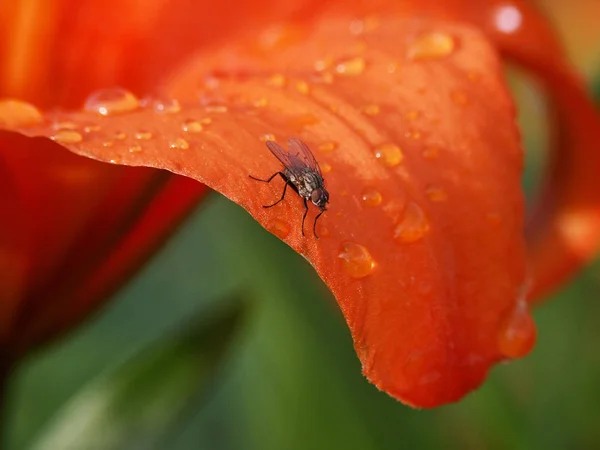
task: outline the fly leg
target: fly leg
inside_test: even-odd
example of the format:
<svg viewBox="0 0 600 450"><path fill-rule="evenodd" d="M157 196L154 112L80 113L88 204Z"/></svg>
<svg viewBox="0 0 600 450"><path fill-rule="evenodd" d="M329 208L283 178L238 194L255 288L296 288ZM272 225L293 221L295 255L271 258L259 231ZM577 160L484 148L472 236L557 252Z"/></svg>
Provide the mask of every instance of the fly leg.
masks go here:
<svg viewBox="0 0 600 450"><path fill-rule="evenodd" d="M263 205L263 208L269 208L274 206L284 200L287 188L289 183L286 182L284 188L282 195L280 199L274 203L270 205Z"/></svg>
<svg viewBox="0 0 600 450"><path fill-rule="evenodd" d="M321 215L326 211L324 210L322 210L315 218L313 226L313 233L316 239L319 239L318 235L316 233L316 225L317 221Z"/></svg>
<svg viewBox="0 0 600 450"><path fill-rule="evenodd" d="M308 212L308 208L307 199L304 198L303 200L304 202L305 210L302 221L302 236L305 236L304 231L304 225L306 217Z"/></svg>

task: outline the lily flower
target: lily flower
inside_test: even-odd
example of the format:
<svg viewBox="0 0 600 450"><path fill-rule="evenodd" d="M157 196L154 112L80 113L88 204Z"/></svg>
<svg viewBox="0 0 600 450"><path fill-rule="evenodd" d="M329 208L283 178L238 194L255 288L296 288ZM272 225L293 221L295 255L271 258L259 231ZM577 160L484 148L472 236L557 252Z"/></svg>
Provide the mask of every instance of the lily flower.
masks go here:
<svg viewBox="0 0 600 450"><path fill-rule="evenodd" d="M494 363L528 354L537 334L528 308L565 282L595 255L600 240L599 117L546 20L526 1L415 0L236 2L54 0L4 3L0 29L2 46L0 100L0 165L4 214L0 226L0 247L3 350L14 361L36 345L75 324L117 288L181 220L209 186L245 209L264 227L306 258L333 293L347 322L366 377L381 390L414 407L433 407L458 400L481 384ZM522 188L523 152L514 106L503 76L504 60L518 65L539 78L556 106L556 149L532 218L526 225ZM264 144L272 140L284 147L291 137L308 144L320 166L331 201L316 226L316 235L302 233L303 200L292 194L274 208L262 208L280 198L284 182L259 183L249 177L266 178L283 169ZM309 208L307 223L313 223L319 208Z"/></svg>

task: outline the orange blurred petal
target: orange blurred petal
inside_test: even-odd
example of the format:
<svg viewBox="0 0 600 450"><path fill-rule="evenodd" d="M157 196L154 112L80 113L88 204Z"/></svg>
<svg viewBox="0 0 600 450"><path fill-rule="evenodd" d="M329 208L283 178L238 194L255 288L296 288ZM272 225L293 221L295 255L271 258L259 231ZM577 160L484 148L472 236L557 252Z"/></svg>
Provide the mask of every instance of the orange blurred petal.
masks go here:
<svg viewBox="0 0 600 450"><path fill-rule="evenodd" d="M104 161L163 168L201 181L246 208L260 223L309 260L334 293L347 320L366 376L382 390L411 405L429 407L456 400L480 384L491 364L506 357L521 356L529 347L508 346L511 355L503 354L507 331L516 332L510 320L521 297L524 278L523 200L520 191L522 156L513 108L502 79L500 61L479 33L468 27L427 19L406 20L400 13L361 22L337 10L303 26L272 26L253 40L199 55L167 82L161 98L137 104L128 93L112 91L96 94L83 112L48 114L43 124L21 129L28 135L47 135L77 153ZM274 180L269 186L250 179L248 174L265 178L280 168L263 143L272 138L283 144L290 136L298 136L312 147L323 169L332 204L316 228L322 240L301 236L302 203L294 194L272 210L261 207L278 199L284 186ZM52 128L56 122L77 124L73 129ZM522 320L514 322L518 336L524 337ZM316 213L312 208L306 223L312 223Z"/></svg>

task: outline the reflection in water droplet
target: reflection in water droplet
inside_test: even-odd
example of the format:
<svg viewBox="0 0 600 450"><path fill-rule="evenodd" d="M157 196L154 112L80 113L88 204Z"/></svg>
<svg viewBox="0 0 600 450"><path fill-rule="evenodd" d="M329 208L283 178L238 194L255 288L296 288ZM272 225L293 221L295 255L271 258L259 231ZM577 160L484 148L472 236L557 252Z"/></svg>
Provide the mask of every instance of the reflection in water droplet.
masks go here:
<svg viewBox="0 0 600 450"><path fill-rule="evenodd" d="M121 88L113 88L98 91L90 95L86 100L84 104L84 110L88 112L94 112L104 116L125 113L134 111L140 107L139 101L133 93Z"/></svg>
<svg viewBox="0 0 600 450"><path fill-rule="evenodd" d="M269 85L277 87L281 87L285 86L286 80L285 76L281 74L274 74L274 75L270 77L267 81Z"/></svg>
<svg viewBox="0 0 600 450"><path fill-rule="evenodd" d="M82 135L78 132L73 130L60 130L51 137L51 139L61 144L73 144L81 142L83 139Z"/></svg>
<svg viewBox="0 0 600 450"><path fill-rule="evenodd" d="M84 132L87 133L96 132L101 130L101 127L98 125L88 125L83 128Z"/></svg>
<svg viewBox="0 0 600 450"><path fill-rule="evenodd" d="M351 59L345 60L337 64L335 69L338 74L345 75L354 76L359 75L363 73L365 69L365 62L364 58L360 57L356 57Z"/></svg>
<svg viewBox="0 0 600 450"><path fill-rule="evenodd" d="M429 223L423 211L420 206L413 202L410 202L405 208L402 219L396 226L394 233L394 237L398 243L410 243L418 241L429 231Z"/></svg>
<svg viewBox="0 0 600 450"><path fill-rule="evenodd" d="M327 143L323 143L318 146L318 150L322 152L328 152L332 151L337 147L336 143L332 142L325 142Z"/></svg>
<svg viewBox="0 0 600 450"><path fill-rule="evenodd" d="M375 267L375 263L366 247L350 241L347 241L342 243L338 256L342 261L345 272L351 277L358 279L363 278L371 274Z"/></svg>
<svg viewBox="0 0 600 450"><path fill-rule="evenodd" d="M191 133L199 133L203 131L203 127L202 123L199 122L194 120L188 120L182 124L182 130Z"/></svg>
<svg viewBox="0 0 600 450"><path fill-rule="evenodd" d="M127 136L125 133L121 132L117 132L112 136L117 140L125 140Z"/></svg>
<svg viewBox="0 0 600 450"><path fill-rule="evenodd" d="M289 234L291 230L289 224L279 219L274 219L268 223L266 229L277 236L282 239L286 238Z"/></svg>
<svg viewBox="0 0 600 450"><path fill-rule="evenodd" d="M178 149L185 150L189 148L189 144L185 139L181 138L176 138L175 140L170 143L170 148L174 149Z"/></svg>
<svg viewBox="0 0 600 450"><path fill-rule="evenodd" d="M296 87L297 91L305 95L309 93L310 91L310 87L306 81L300 81L296 83Z"/></svg>
<svg viewBox="0 0 600 450"><path fill-rule="evenodd" d="M373 207L379 206L382 202L383 198L381 193L377 190L371 187L366 187L362 192L362 200L364 204L368 206Z"/></svg>
<svg viewBox="0 0 600 450"><path fill-rule="evenodd" d="M424 158L432 160L437 158L439 154L439 148L435 146L431 146L423 150L422 154Z"/></svg>
<svg viewBox="0 0 600 450"><path fill-rule="evenodd" d="M468 97L464 91L456 90L451 93L451 98L454 103L459 106L463 106L467 105L468 101Z"/></svg>
<svg viewBox="0 0 600 450"><path fill-rule="evenodd" d="M161 114L175 114L181 112L181 106L178 100L174 99L170 99L164 100L156 100L153 102L154 112Z"/></svg>
<svg viewBox="0 0 600 450"><path fill-rule="evenodd" d="M112 147L114 144L114 142L112 141L106 141L102 143L102 146L106 148Z"/></svg>
<svg viewBox="0 0 600 450"><path fill-rule="evenodd" d="M332 168L333 167L329 164L330 163L324 162L320 164L320 166L322 173L327 173L331 172Z"/></svg>
<svg viewBox="0 0 600 450"><path fill-rule="evenodd" d="M455 41L453 37L444 32L432 32L420 36L420 37L411 44L408 50L408 57L413 60L436 59L450 55L455 50Z"/></svg>
<svg viewBox="0 0 600 450"><path fill-rule="evenodd" d="M39 124L43 122L43 117L40 111L34 106L20 100L8 100L0 100L0 126L8 128L14 128L31 126Z"/></svg>
<svg viewBox="0 0 600 450"><path fill-rule="evenodd" d="M380 113L380 109L379 105L371 104L373 105L368 105L363 108L363 113L369 116L374 116L379 114Z"/></svg>
<svg viewBox="0 0 600 450"><path fill-rule="evenodd" d="M375 157L384 165L388 167L394 167L400 164L403 158L402 150L396 145L390 143L381 145L375 148Z"/></svg>
<svg viewBox="0 0 600 450"><path fill-rule="evenodd" d="M260 140L263 142L270 141L276 141L276 139L275 135L268 133L260 136Z"/></svg>
<svg viewBox="0 0 600 450"><path fill-rule="evenodd" d="M152 138L152 133L148 131L142 131L135 133L134 138L140 140L148 140Z"/></svg>
<svg viewBox="0 0 600 450"><path fill-rule="evenodd" d="M129 146L129 152L132 153L138 153L142 151L142 147L140 145L136 144Z"/></svg>
<svg viewBox="0 0 600 450"><path fill-rule="evenodd" d="M445 190L440 186L434 185L430 185L426 187L425 192L428 198L433 202L442 202L447 200L447 194Z"/></svg>
<svg viewBox="0 0 600 450"><path fill-rule="evenodd" d="M535 343L537 337L537 333L535 323L531 315L527 304L524 300L520 300L509 313L501 325L499 330L498 339L498 348L501 354L509 358L518 358L527 355L532 349Z"/></svg>

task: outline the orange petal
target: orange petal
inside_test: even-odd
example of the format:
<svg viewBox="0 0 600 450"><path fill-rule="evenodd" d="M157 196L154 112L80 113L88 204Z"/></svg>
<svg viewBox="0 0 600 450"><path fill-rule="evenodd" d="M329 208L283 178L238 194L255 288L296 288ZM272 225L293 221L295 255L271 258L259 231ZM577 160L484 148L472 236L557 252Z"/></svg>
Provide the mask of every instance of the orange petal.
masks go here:
<svg viewBox="0 0 600 450"><path fill-rule="evenodd" d="M406 20L399 13L359 23L337 11L303 27L275 26L254 40L200 55L166 85L165 92L179 100L173 103L165 93L159 101L147 100L142 107L121 107L132 98L123 92L100 92L87 105L87 111L46 115L44 124L21 129L25 134L50 136L76 153L104 161L163 168L204 182L244 207L265 227L306 257L333 291L348 322L365 375L381 389L411 405L429 407L456 400L481 383L491 365L507 356L516 357L528 351L533 341L520 324L532 324L522 318L524 271L523 204L520 188L522 158L513 105L508 96L497 57L479 33L467 27L431 20ZM277 207L265 209L261 206L278 200L283 187L281 179L265 185L247 176L267 177L281 168L263 143L272 138L283 144L293 135L308 143L322 166L332 203L318 224L319 239L301 234L302 202L293 192ZM78 123L77 130L58 130L50 125L56 121ZM312 224L316 214L312 207L306 224Z"/></svg>
<svg viewBox="0 0 600 450"><path fill-rule="evenodd" d="M0 132L0 156L4 175L0 181L3 207L0 234L0 269L5 275L0 285L1 311L0 332L13 357L21 356L25 351L62 331L88 314L140 266L181 220L206 190L204 186L185 178L146 168L130 168L105 164L75 155L46 139L31 139L11 133Z"/></svg>

